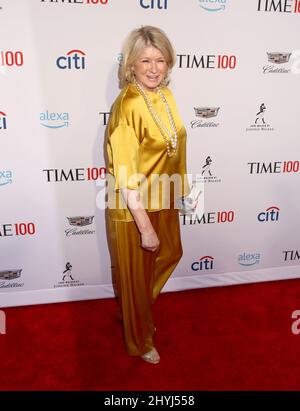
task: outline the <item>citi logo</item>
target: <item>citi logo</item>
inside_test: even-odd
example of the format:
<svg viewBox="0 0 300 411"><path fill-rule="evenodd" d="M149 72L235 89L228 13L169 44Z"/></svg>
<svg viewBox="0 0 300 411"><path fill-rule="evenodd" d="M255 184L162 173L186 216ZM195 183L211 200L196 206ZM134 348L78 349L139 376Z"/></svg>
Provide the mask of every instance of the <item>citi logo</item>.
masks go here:
<svg viewBox="0 0 300 411"><path fill-rule="evenodd" d="M68 127L69 123L69 115L67 112L63 113L49 112L47 109L46 112L44 112L40 113L40 124L45 127L48 128L59 128Z"/></svg>
<svg viewBox="0 0 300 411"><path fill-rule="evenodd" d="M238 260L239 265L246 266L252 266L260 263L261 256L260 253L248 253L244 252L244 253L239 255Z"/></svg>
<svg viewBox="0 0 300 411"><path fill-rule="evenodd" d="M204 213L200 216L191 214L182 214L183 221L182 224L185 225L205 224L226 223L232 223L234 220L235 215L234 211L219 211L217 212L212 212Z"/></svg>
<svg viewBox="0 0 300 411"><path fill-rule="evenodd" d="M30 235L31 236L35 234L36 230L35 224L31 222L30 223L26 223L6 224L0 224L0 237L5 238L3 237L22 236L26 236Z"/></svg>
<svg viewBox="0 0 300 411"><path fill-rule="evenodd" d="M178 60L178 68L203 69L228 69L232 70L236 68L237 60L236 56L232 55L205 55L183 54L177 54Z"/></svg>
<svg viewBox="0 0 300 411"><path fill-rule="evenodd" d="M0 130L4 130L8 128L7 127L6 114L4 112L0 111Z"/></svg>
<svg viewBox="0 0 300 411"><path fill-rule="evenodd" d="M66 69L70 70L74 69L79 70L83 70L86 68L85 63L86 54L83 51L79 50L71 50L65 55L67 56L62 56L57 58L56 63L57 67L64 70Z"/></svg>
<svg viewBox="0 0 300 411"><path fill-rule="evenodd" d="M84 168L66 169L68 170L62 169L47 169L41 170L45 173L47 182L69 182L88 181L93 180L93 181L105 179L106 175L106 167L95 168L97 167L93 167L91 168Z"/></svg>
<svg viewBox="0 0 300 411"><path fill-rule="evenodd" d="M12 171L8 170L0 170L0 186L5 186L3 185L11 184L12 182Z"/></svg>
<svg viewBox="0 0 300 411"><path fill-rule="evenodd" d="M106 126L108 123L109 117L111 113L112 112L99 112L101 123L101 125Z"/></svg>
<svg viewBox="0 0 300 411"><path fill-rule="evenodd" d="M300 163L299 161L278 161L276 162L265 163L263 162L250 162L246 164L249 165L249 173L252 174L269 174L292 173L299 173Z"/></svg>
<svg viewBox="0 0 300 411"><path fill-rule="evenodd" d="M300 260L300 251L298 250L285 250L287 251L283 251L284 259L284 261L293 261Z"/></svg>
<svg viewBox="0 0 300 411"><path fill-rule="evenodd" d="M216 12L225 10L226 6L227 0L198 0L201 8L209 12Z"/></svg>
<svg viewBox="0 0 300 411"><path fill-rule="evenodd" d="M257 218L259 222L273 222L278 221L279 217L279 213L280 209L276 206L272 206L268 208L267 207L266 211L259 213Z"/></svg>
<svg viewBox="0 0 300 411"><path fill-rule="evenodd" d="M108 0L66 0L41 0L42 3L58 3L71 4L96 5L106 5L108 4Z"/></svg>
<svg viewBox="0 0 300 411"><path fill-rule="evenodd" d="M192 263L191 268L194 271L205 271L212 270L214 267L214 258L211 256L204 256L199 259L199 260Z"/></svg>
<svg viewBox="0 0 300 411"><path fill-rule="evenodd" d="M258 7L257 11L269 12L290 13L300 13L300 1L298 0L258 0Z"/></svg>
<svg viewBox="0 0 300 411"><path fill-rule="evenodd" d="M23 66L24 62L23 52L19 51L2 51L4 50L0 51L0 67L18 67Z"/></svg>
<svg viewBox="0 0 300 411"><path fill-rule="evenodd" d="M161 9L159 10L165 9L165 11L168 7L168 0L140 0L140 6L145 9Z"/></svg>

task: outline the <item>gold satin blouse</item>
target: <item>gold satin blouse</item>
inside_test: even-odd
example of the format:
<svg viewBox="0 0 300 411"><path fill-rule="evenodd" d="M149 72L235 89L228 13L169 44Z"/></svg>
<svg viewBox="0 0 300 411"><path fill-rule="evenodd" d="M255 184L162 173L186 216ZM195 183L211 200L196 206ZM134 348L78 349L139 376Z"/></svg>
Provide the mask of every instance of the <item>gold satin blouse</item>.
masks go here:
<svg viewBox="0 0 300 411"><path fill-rule="evenodd" d="M110 179L108 185L108 206L110 218L114 221L134 221L132 216L124 201L120 189L125 188L138 190L145 209L150 212L168 208L173 208L177 198L188 194L190 190L186 174L186 131L179 115L173 95L167 87L160 88L166 98L175 122L178 138L176 154L172 157L168 157L165 141L158 127L155 123L148 109L143 97L139 92L134 84L128 84L121 92L114 103L107 130L107 151L108 165L107 169ZM161 97L157 92L146 92L153 106L163 123L171 130L167 112ZM161 184L159 180L165 178L178 182L175 189L175 183Z"/></svg>

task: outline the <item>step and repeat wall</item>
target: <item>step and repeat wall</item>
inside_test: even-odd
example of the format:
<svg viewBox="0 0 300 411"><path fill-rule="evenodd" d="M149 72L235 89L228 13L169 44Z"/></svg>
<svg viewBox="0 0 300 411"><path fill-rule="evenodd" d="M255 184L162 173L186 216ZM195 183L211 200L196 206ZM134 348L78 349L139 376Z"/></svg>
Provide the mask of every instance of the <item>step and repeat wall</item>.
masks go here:
<svg viewBox="0 0 300 411"><path fill-rule="evenodd" d="M194 215L180 215L184 255L164 290L169 291L300 277L300 162L300 131L299 112L300 76L300 0L0 0L0 307L113 297L104 208L105 190L104 134L109 117L111 105L118 93L117 71L122 58L121 49L124 39L132 29L149 24L162 28L170 38L176 50L177 61L172 74L171 86L187 131L188 172L202 189L199 205Z"/></svg>

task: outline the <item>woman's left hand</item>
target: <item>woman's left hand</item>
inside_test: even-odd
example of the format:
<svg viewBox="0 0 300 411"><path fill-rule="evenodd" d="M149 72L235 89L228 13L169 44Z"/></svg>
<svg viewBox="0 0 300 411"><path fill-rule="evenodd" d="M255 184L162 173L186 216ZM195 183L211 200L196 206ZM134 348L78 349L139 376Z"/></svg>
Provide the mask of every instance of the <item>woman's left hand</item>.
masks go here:
<svg viewBox="0 0 300 411"><path fill-rule="evenodd" d="M144 232L141 232L141 242L142 242L141 246L148 251L154 252L158 250L160 243L156 233L153 228L152 230Z"/></svg>

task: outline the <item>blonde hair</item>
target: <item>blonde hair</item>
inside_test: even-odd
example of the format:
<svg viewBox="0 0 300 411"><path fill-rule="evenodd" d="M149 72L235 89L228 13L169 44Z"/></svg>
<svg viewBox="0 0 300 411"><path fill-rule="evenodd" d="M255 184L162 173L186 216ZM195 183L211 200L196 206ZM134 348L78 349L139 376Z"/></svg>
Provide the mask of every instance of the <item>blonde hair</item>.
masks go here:
<svg viewBox="0 0 300 411"><path fill-rule="evenodd" d="M172 44L164 32L159 28L151 26L142 26L141 28L133 30L126 39L122 53L123 57L120 65L118 74L120 87L121 88L134 81L134 75L131 68L132 66L140 55L145 47L152 46L158 49L162 54L166 60L168 67L168 75L175 64L176 56ZM162 81L161 85L167 85L170 81L168 76Z"/></svg>

